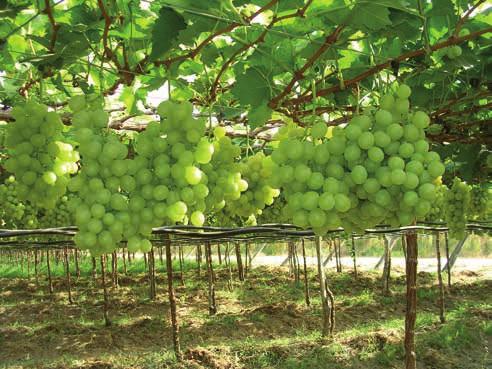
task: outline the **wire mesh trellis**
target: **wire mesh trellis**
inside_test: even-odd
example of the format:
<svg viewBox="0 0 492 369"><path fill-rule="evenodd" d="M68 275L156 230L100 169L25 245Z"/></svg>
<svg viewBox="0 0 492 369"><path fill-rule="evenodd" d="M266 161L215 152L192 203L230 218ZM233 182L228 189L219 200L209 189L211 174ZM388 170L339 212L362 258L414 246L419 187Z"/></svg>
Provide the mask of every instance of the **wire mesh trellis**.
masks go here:
<svg viewBox="0 0 492 369"><path fill-rule="evenodd" d="M303 239L314 239L317 235L310 229L305 230L290 224L275 223L246 227L217 227L207 226L199 227L187 225L164 226L153 229L151 241L154 247L163 247L170 239L173 246L182 246L200 244L207 242L242 242L247 241L271 243ZM0 229L0 249L35 249L76 247L72 239L78 230L75 226L66 227L37 229L24 229L16 230ZM449 230L445 223L433 222L423 222L416 225L401 227L393 227L382 225L372 229L366 229L363 234L353 234L358 238L369 238L384 234L402 234L408 231L417 231L425 233L445 232ZM492 223L477 221L466 225L467 232L483 232L490 233L492 229ZM325 237L342 237L347 236L342 227L327 232ZM119 247L126 248L126 242L122 241Z"/></svg>

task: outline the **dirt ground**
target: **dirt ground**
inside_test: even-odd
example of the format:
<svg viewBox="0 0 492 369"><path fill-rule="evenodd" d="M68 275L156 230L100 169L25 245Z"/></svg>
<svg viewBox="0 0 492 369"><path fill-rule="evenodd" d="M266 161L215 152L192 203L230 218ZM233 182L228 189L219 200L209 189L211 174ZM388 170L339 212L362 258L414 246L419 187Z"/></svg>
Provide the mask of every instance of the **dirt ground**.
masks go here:
<svg viewBox="0 0 492 369"><path fill-rule="evenodd" d="M214 317L208 314L207 278L203 271L200 277L195 270L186 271L183 286L177 275L175 281L181 332L180 336L185 359L183 363L177 363L172 352L172 342L165 277L161 272L157 280L157 300L148 299L149 288L146 274L119 277L119 287L110 287L110 327L104 327L102 311L102 295L100 281L95 282L89 277L74 279L72 289L75 304L68 304L65 281L60 277L54 281L55 294L49 295L44 278L38 287L33 279L0 279L0 368L110 369L115 368L208 368L216 369L263 368L301 369L306 368L403 368L403 350L402 343L405 307L404 290L404 277L400 271L394 271L391 283L392 294L384 295L381 291L380 272L361 272L356 280L351 272L328 274L336 303L336 326L334 335L325 340L320 337L321 317L315 272L311 269L308 277L312 306L305 305L303 283L297 284L286 268L272 267L258 267L249 272L244 283L239 282L234 274L232 291L227 288L227 270L223 267L217 270L217 298L218 312ZM453 287L446 292L447 323L439 323L437 306L438 292L435 275L425 272L419 272L419 317L417 321L417 349L419 368L440 369L492 369L492 280L476 272L461 272L453 275Z"/></svg>

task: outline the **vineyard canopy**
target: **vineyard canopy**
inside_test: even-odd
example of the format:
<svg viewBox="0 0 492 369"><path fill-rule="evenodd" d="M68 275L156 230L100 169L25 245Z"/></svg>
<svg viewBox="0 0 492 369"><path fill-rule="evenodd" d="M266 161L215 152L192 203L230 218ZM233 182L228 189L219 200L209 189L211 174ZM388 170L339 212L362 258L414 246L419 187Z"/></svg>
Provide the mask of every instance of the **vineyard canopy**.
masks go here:
<svg viewBox="0 0 492 369"><path fill-rule="evenodd" d="M355 111L377 100L376 91L383 92L392 80L404 81L413 89L412 104L428 112L441 129L428 138L437 143L450 143L439 148L441 156L454 158L454 171L467 180L480 177L483 152L490 143L492 52L490 47L492 32L492 9L485 0L472 1L372 0L349 1L345 0L225 0L111 1L49 0L37 1L0 1L0 99L6 108L29 96L52 106L61 106L74 94L94 92L115 95L126 114L115 118L112 127L121 128L138 116L152 113L152 95L170 89L173 100L191 100L202 114L212 116L224 125L249 124L246 133L236 135L241 142L257 137L268 138L267 130L291 119L301 125L310 125L314 116L322 115L329 124L344 124Z"/></svg>

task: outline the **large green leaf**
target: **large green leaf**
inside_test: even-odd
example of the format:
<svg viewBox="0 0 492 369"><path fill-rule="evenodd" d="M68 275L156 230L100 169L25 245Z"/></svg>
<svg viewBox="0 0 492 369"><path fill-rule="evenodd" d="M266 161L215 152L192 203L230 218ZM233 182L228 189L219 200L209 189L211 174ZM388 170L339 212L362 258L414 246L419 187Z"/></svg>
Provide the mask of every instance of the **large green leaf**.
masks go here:
<svg viewBox="0 0 492 369"><path fill-rule="evenodd" d="M156 60L166 54L172 47L180 31L186 28L186 24L183 17L173 9L164 6L160 9L159 16L154 25L152 32L152 49L150 57L152 60Z"/></svg>
<svg viewBox="0 0 492 369"><path fill-rule="evenodd" d="M369 31L374 31L379 30L388 26L392 24L392 23L389 17L390 12L387 6L378 4L377 2L372 3L366 2L362 2L356 4L351 13L349 17L349 24L358 28L362 30Z"/></svg>
<svg viewBox="0 0 492 369"><path fill-rule="evenodd" d="M245 73L238 76L237 77L236 83L232 91L233 95L238 99L241 104L250 105L253 107L258 107L271 99L272 93L271 81L267 76L266 71L259 68L249 68Z"/></svg>

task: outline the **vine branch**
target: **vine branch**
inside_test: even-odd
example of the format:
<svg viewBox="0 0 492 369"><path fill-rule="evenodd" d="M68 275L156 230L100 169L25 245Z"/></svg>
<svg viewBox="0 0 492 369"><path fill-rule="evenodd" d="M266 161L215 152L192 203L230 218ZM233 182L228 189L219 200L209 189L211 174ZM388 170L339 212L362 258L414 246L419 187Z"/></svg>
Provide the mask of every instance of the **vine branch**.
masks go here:
<svg viewBox="0 0 492 369"><path fill-rule="evenodd" d="M111 18L104 4L103 0L97 0L98 6L104 19L105 23L102 36L103 48L104 49L103 56L105 56L112 61L113 61L119 71L121 70L121 66L116 56L111 49L109 45L108 36L109 36L109 32L112 22Z"/></svg>
<svg viewBox="0 0 492 369"><path fill-rule="evenodd" d="M274 6L279 0L271 0L271 1L259 9L254 13L245 19L246 24L239 22L234 22L223 28L211 34L196 47L185 54L170 58L160 61L155 61L153 65L159 66L163 65L168 69L173 63L187 59L194 59L200 52L200 51L217 37L224 34L232 31L236 28L240 26L246 25L250 25L252 21L260 14Z"/></svg>
<svg viewBox="0 0 492 369"><path fill-rule="evenodd" d="M369 77L385 69L390 67L392 62L395 61L400 62L420 56L425 55L426 51L425 47L417 50L412 51L402 54L398 57L376 65L364 72L351 79L344 81L344 87L352 86ZM460 37L451 37L444 41L431 46L431 51L435 51L441 49L467 41L478 37L484 34L492 32L492 26ZM305 96L288 100L283 104L284 106L295 105L312 101L314 97L312 93ZM328 88L318 90L315 96L318 97L325 96L331 93L342 91L342 86L338 85L333 86ZM289 93L291 89L286 92Z"/></svg>
<svg viewBox="0 0 492 369"><path fill-rule="evenodd" d="M49 52L53 53L54 51L55 46L58 32L60 27L60 25L56 23L53 13L53 10L51 4L51 0L45 0L45 7L44 12L48 17L52 30L52 32L48 49Z"/></svg>
<svg viewBox="0 0 492 369"><path fill-rule="evenodd" d="M308 68L310 68L324 53L331 45L337 41L340 34L344 28L344 26L338 26L333 32L326 37L324 42L320 48L311 56L301 68L294 72L294 75L289 83L280 94L275 97L269 102L269 106L272 108L276 108L280 101L291 92L296 83L300 80L304 78L304 74Z"/></svg>
<svg viewBox="0 0 492 369"><path fill-rule="evenodd" d="M470 8L469 8L456 24L455 30L453 34L454 37L458 37L462 27L466 22L470 16L479 6L485 2L485 0L479 0Z"/></svg>

